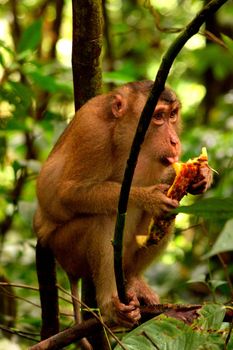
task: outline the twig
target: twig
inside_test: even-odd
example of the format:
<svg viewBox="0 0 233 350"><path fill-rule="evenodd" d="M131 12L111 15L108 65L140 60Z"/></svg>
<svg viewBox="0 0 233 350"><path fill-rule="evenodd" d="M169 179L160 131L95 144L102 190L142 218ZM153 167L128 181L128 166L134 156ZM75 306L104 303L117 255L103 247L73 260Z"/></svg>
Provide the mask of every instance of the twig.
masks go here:
<svg viewBox="0 0 233 350"><path fill-rule="evenodd" d="M204 30L206 31L199 33L201 34L207 38L209 40L222 47L226 49L228 49L227 45L225 44L223 40L222 40L214 34L211 32L207 30Z"/></svg>
<svg viewBox="0 0 233 350"><path fill-rule="evenodd" d="M39 341L38 340L27 335L26 332L21 331L11 328L9 328L0 324L0 329L4 331L5 332L12 334L17 335L25 339L30 340L35 342Z"/></svg>
<svg viewBox="0 0 233 350"><path fill-rule="evenodd" d="M4 282L0 282L0 286L8 286L20 288L29 289L35 291L39 292L38 291L40 290L36 287L27 285L14 283Z"/></svg>
<svg viewBox="0 0 233 350"><path fill-rule="evenodd" d="M10 292L3 286L0 285L0 293L5 295L9 297L10 298L20 300L25 302L35 307L40 308L40 305L37 304L31 301L26 299L26 298L18 296Z"/></svg>
<svg viewBox="0 0 233 350"><path fill-rule="evenodd" d="M164 27L161 24L161 16L158 10L153 7L150 0L145 0L144 5L145 8L149 10L149 11L153 17L154 18L156 27L158 31L168 33L178 33L182 31L184 29L182 28Z"/></svg>

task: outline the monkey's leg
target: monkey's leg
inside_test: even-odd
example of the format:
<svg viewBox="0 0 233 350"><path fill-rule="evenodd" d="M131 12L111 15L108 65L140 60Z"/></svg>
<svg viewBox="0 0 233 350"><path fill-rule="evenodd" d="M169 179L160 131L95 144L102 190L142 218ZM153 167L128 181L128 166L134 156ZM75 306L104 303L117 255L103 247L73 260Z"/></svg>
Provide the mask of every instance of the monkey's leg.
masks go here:
<svg viewBox="0 0 233 350"><path fill-rule="evenodd" d="M82 279L82 299L85 303L87 305L93 310L97 310L98 306L97 307L95 286L92 280L86 277ZM110 348L109 341L105 332L102 330L101 332L95 333L88 337L88 341L90 342L93 348L93 350L109 350ZM87 320L94 316L89 312L85 312L85 310L82 314L83 320ZM100 316L98 310L96 315Z"/></svg>
<svg viewBox="0 0 233 350"><path fill-rule="evenodd" d="M78 292L78 288L77 281L70 279L70 285L72 297L72 301L73 305L75 322L78 324L80 324L82 320L81 314L80 305L78 302L78 296L79 298ZM93 350L93 348L89 342L86 338L82 338L79 343L80 346L82 350Z"/></svg>
<svg viewBox="0 0 233 350"><path fill-rule="evenodd" d="M49 247L44 247L41 243L39 239L36 246L36 264L37 274L39 285L41 305L42 314L42 318L41 339L46 339L51 336L59 332L59 316L58 293L56 285L56 265L54 256L52 252Z"/></svg>
<svg viewBox="0 0 233 350"><path fill-rule="evenodd" d="M104 248L106 253L101 252L96 249L97 253L95 257L96 258L95 263L91 267L93 273L94 283L96 287L96 295L97 303L101 311L105 317L117 324L131 328L135 324L137 323L140 318L140 311L138 305L138 300L132 294L128 295L129 299L129 303L127 304L121 303L117 295L116 283L114 277L113 254L113 249L111 245L111 240L105 242L101 242Z"/></svg>

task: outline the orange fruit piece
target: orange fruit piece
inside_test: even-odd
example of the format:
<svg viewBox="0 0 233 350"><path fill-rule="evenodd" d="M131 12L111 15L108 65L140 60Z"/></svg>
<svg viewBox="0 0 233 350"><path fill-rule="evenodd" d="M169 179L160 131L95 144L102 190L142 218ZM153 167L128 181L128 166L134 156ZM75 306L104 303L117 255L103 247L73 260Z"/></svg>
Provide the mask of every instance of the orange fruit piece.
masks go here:
<svg viewBox="0 0 233 350"><path fill-rule="evenodd" d="M187 192L188 188L191 184L195 182L197 183L201 174L200 169L204 166L208 165L208 159L207 152L205 147L203 147L200 156L189 160L185 163L174 163L173 167L174 167L176 174L174 181L168 191L167 196L173 199L180 201Z"/></svg>

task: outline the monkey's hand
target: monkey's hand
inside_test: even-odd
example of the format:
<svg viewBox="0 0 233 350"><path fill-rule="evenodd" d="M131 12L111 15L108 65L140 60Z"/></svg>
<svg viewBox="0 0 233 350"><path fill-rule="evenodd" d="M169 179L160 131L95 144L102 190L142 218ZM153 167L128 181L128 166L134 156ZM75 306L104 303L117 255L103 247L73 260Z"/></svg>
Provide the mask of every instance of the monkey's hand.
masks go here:
<svg viewBox="0 0 233 350"><path fill-rule="evenodd" d="M207 165L209 164L203 164L203 165L199 170L199 175L197 179L188 187L187 192L192 194L195 195L203 193L211 186L213 179L213 170Z"/></svg>
<svg viewBox="0 0 233 350"><path fill-rule="evenodd" d="M167 197L179 201L188 193L196 194L203 193L210 185L212 181L212 170L208 164L208 158L206 148L203 148L200 156L195 158L191 159L185 163L174 163L174 167L176 174L176 176L172 184L167 193ZM161 217L159 218L154 217L149 227L149 231L148 238L140 236L137 237L138 244L142 246L146 244L147 246L152 245L158 245L163 238L170 230L172 222L173 217L169 220L165 218L161 214Z"/></svg>
<svg viewBox="0 0 233 350"><path fill-rule="evenodd" d="M154 217L161 217L165 215L171 211L179 206L179 204L178 200L174 198L170 198L167 196L167 192L169 188L169 185L164 184L161 184L157 185L151 186L146 189L147 193L147 197L145 202L144 205L144 209L148 212Z"/></svg>
<svg viewBox="0 0 233 350"><path fill-rule="evenodd" d="M169 198L177 199L179 202L187 192L194 194L199 194L204 192L210 185L212 181L212 170L208 164L208 159L207 152L205 147L203 147L202 152L199 157L191 159L185 163L175 163L174 168L176 172L176 176L174 181L167 194Z"/></svg>
<svg viewBox="0 0 233 350"><path fill-rule="evenodd" d="M112 297L113 311L112 315L111 315L114 322L119 325L123 326L127 328L131 328L136 325L137 325L141 317L138 298L137 299L136 293L131 290L127 292L127 295L129 302L127 305L121 302L117 296Z"/></svg>

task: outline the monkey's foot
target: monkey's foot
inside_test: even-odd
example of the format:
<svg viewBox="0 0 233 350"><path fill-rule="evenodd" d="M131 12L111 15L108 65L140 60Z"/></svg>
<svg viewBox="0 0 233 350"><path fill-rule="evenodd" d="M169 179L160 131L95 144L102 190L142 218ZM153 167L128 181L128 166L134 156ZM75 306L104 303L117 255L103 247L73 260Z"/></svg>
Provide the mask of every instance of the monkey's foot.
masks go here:
<svg viewBox="0 0 233 350"><path fill-rule="evenodd" d="M112 300L114 312L114 316L113 319L117 324L128 328L132 328L133 326L137 325L141 317L139 305L140 305L135 293L128 293L129 303L127 305L121 302L120 301L118 297L113 297Z"/></svg>
<svg viewBox="0 0 233 350"><path fill-rule="evenodd" d="M132 278L129 282L129 286L128 293L135 293L137 298L140 303L140 305L147 305L147 306L151 305L155 305L160 303L159 297L155 291L145 282L143 278L138 277L136 278Z"/></svg>

